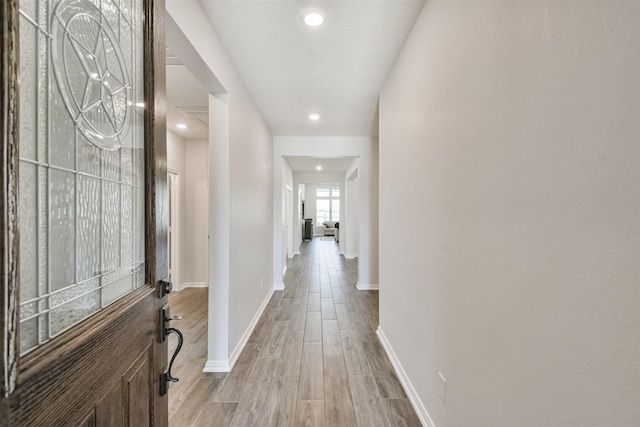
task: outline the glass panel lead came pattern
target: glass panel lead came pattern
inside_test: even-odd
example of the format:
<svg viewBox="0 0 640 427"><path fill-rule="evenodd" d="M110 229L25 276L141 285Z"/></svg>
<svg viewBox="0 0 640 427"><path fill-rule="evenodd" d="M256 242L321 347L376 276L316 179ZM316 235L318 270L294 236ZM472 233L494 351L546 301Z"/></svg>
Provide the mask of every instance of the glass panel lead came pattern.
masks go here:
<svg viewBox="0 0 640 427"><path fill-rule="evenodd" d="M69 328L145 283L144 252L144 214L143 67L142 0L20 0L21 77L20 201L20 353L25 353Z"/></svg>

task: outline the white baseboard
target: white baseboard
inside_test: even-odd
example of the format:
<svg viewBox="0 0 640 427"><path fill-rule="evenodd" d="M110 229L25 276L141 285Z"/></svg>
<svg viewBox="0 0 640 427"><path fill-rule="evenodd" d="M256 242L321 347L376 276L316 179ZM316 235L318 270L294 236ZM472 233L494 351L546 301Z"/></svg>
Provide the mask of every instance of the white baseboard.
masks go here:
<svg viewBox="0 0 640 427"><path fill-rule="evenodd" d="M231 368L228 361L217 361L206 361L205 366L202 371L206 373L227 372L231 372Z"/></svg>
<svg viewBox="0 0 640 427"><path fill-rule="evenodd" d="M283 277L285 275L288 268L289 267L285 265L283 268L282 273Z"/></svg>
<svg viewBox="0 0 640 427"><path fill-rule="evenodd" d="M187 288L206 288L207 284L204 282L188 282L180 285L179 290L180 291L181 291Z"/></svg>
<svg viewBox="0 0 640 427"><path fill-rule="evenodd" d="M294 257L296 255L300 255L300 252L299 251L295 251L294 253Z"/></svg>
<svg viewBox="0 0 640 427"><path fill-rule="evenodd" d="M355 254L344 254L345 258L348 259L354 259L358 256Z"/></svg>
<svg viewBox="0 0 640 427"><path fill-rule="evenodd" d="M379 290L379 284L362 284L358 282L355 287L359 290L368 291L375 290Z"/></svg>
<svg viewBox="0 0 640 427"><path fill-rule="evenodd" d="M266 297L261 304L246 330L245 331L237 345L231 354L228 360L210 360L206 361L203 372L230 372L233 368L246 344L268 304L274 292L272 288L268 293Z"/></svg>
<svg viewBox="0 0 640 427"><path fill-rule="evenodd" d="M434 423L412 384L403 367L380 326L379 325L376 332L384 349L391 362L398 377L415 411L423 426L428 427L435 427Z"/></svg>
<svg viewBox="0 0 640 427"><path fill-rule="evenodd" d="M274 283L273 289L276 291L281 291L285 289L285 287L284 282L279 285L275 284Z"/></svg>

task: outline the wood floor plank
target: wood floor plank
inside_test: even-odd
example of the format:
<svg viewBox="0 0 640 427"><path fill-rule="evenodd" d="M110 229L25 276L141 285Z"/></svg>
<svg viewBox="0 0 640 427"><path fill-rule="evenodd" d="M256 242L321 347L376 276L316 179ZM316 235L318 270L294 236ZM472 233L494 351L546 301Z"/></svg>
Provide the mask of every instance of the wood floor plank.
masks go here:
<svg viewBox="0 0 640 427"><path fill-rule="evenodd" d="M332 276L332 275L329 276L330 282L330 284L332 288L332 290L336 288L341 288L341 282L336 272L335 275Z"/></svg>
<svg viewBox="0 0 640 427"><path fill-rule="evenodd" d="M274 321L269 334L262 345L259 356L260 358L269 357L279 357L282 349L289 323L288 321Z"/></svg>
<svg viewBox="0 0 640 427"><path fill-rule="evenodd" d="M272 358L259 358L255 366L240 402L239 403L232 421L231 426L236 427L247 427L259 425L261 421L260 416L264 407L271 395L270 394L272 383L276 379L275 375L279 370L280 359Z"/></svg>
<svg viewBox="0 0 640 427"><path fill-rule="evenodd" d="M307 311L312 312L320 312L321 310L321 300L320 293L316 292L310 292L308 295Z"/></svg>
<svg viewBox="0 0 640 427"><path fill-rule="evenodd" d="M285 321L290 319L293 298L283 298L277 307L274 319L276 321Z"/></svg>
<svg viewBox="0 0 640 427"><path fill-rule="evenodd" d="M307 312L305 328L304 342L321 342L322 340L321 312Z"/></svg>
<svg viewBox="0 0 640 427"><path fill-rule="evenodd" d="M306 316L307 312L306 309L306 305L298 304L293 306L291 313L291 317L289 321L289 330L304 330L306 321Z"/></svg>
<svg viewBox="0 0 640 427"><path fill-rule="evenodd" d="M300 279L298 286L299 290L301 288L309 288L310 284L310 277L306 277L302 276Z"/></svg>
<svg viewBox="0 0 640 427"><path fill-rule="evenodd" d="M359 426L382 427L388 426L384 407L378 394L375 381L372 375L350 375L349 378L357 421Z"/></svg>
<svg viewBox="0 0 640 427"><path fill-rule="evenodd" d="M377 385L381 398L402 399L406 398L404 391L395 373L391 364L387 358L381 344L377 343L363 343L363 347Z"/></svg>
<svg viewBox="0 0 640 427"><path fill-rule="evenodd" d="M322 320L323 354L326 357L338 357L343 356L343 349L340 332L337 324L337 320Z"/></svg>
<svg viewBox="0 0 640 427"><path fill-rule="evenodd" d="M202 369L196 365L187 363L183 360L179 365L174 366L173 372L180 372L181 381L171 388L172 398L169 404L170 409L173 409L189 403L189 397L196 386L197 382L197 379L201 377Z"/></svg>
<svg viewBox="0 0 640 427"><path fill-rule="evenodd" d="M332 287L332 293L335 305L336 304L346 304L346 298L344 294L344 292L341 287Z"/></svg>
<svg viewBox="0 0 640 427"><path fill-rule="evenodd" d="M299 376L302 356L304 332L300 330L294 331L289 330L286 335L281 355L282 363L282 371L280 375L285 376Z"/></svg>
<svg viewBox="0 0 640 427"><path fill-rule="evenodd" d="M322 284L321 282L320 289L321 298L332 298L332 292L331 287L329 283L326 283Z"/></svg>
<svg viewBox="0 0 640 427"><path fill-rule="evenodd" d="M390 426L397 427L422 427L421 423L408 399L382 399L382 403Z"/></svg>
<svg viewBox="0 0 640 427"><path fill-rule="evenodd" d="M336 313L334 303L332 298L321 298L321 311L323 320L337 320Z"/></svg>
<svg viewBox="0 0 640 427"><path fill-rule="evenodd" d="M297 405L295 424L296 427L324 427L324 400L298 400Z"/></svg>
<svg viewBox="0 0 640 427"><path fill-rule="evenodd" d="M267 310L275 308L280 302L283 297L284 297L284 293L281 291L275 291L272 296L271 299L268 304L267 306Z"/></svg>
<svg viewBox="0 0 640 427"><path fill-rule="evenodd" d="M325 426L330 427L356 427L357 425L348 377L345 364L343 357L324 357L324 364L325 369L324 374Z"/></svg>
<svg viewBox="0 0 640 427"><path fill-rule="evenodd" d="M229 427L237 409L238 403L232 402L207 402L200 409L194 412L196 417L193 423L171 423L171 425L180 426L187 426L191 425L196 426L225 427Z"/></svg>
<svg viewBox="0 0 640 427"><path fill-rule="evenodd" d="M309 288L309 292L315 292L319 293L320 291L320 286L319 281L317 282L313 282L315 283L310 282Z"/></svg>
<svg viewBox="0 0 640 427"><path fill-rule="evenodd" d="M303 288L299 287L296 292L296 295L293 301L293 304L302 304L306 305L308 300L309 288L307 287Z"/></svg>
<svg viewBox="0 0 640 427"><path fill-rule="evenodd" d="M368 321L361 313L357 312L351 312L352 319L355 324L357 329L363 337L367 336L371 334L375 334L377 327L373 327Z"/></svg>
<svg viewBox="0 0 640 427"><path fill-rule="evenodd" d="M268 402L264 406L261 424L262 426L285 427L293 427L295 422L298 384L298 376L283 376L274 378Z"/></svg>
<svg viewBox="0 0 640 427"><path fill-rule="evenodd" d="M344 330L355 330L356 326L352 319L351 314L346 304L339 304L335 304L336 315L338 323L339 329Z"/></svg>
<svg viewBox="0 0 640 427"><path fill-rule="evenodd" d="M220 386L213 396L213 402L239 402L258 357L260 350L260 345L256 343L247 343L236 363L232 371L226 375Z"/></svg>
<svg viewBox="0 0 640 427"><path fill-rule="evenodd" d="M324 371L322 351L322 343L318 342L305 342L303 347L298 396L299 400L320 400L324 399Z"/></svg>
<svg viewBox="0 0 640 427"><path fill-rule="evenodd" d="M295 295L297 288L297 282L293 282L295 283L285 283L285 288L283 292L283 297L286 298L293 298Z"/></svg>
<svg viewBox="0 0 640 427"><path fill-rule="evenodd" d="M342 330L340 331L347 370L350 375L362 375L371 374L371 370L359 333L354 330Z"/></svg>
<svg viewBox="0 0 640 427"><path fill-rule="evenodd" d="M180 388L177 382L171 390L169 405L169 421L170 425L195 425L197 418L197 413L207 401L207 398L213 394L219 386L223 379L213 377L209 374L198 379L190 378L188 381L185 377L181 377L184 383Z"/></svg>
<svg viewBox="0 0 640 427"><path fill-rule="evenodd" d="M259 343L263 341L268 334L275 313L269 309L265 309L265 311L259 320L255 328L248 341L248 342Z"/></svg>

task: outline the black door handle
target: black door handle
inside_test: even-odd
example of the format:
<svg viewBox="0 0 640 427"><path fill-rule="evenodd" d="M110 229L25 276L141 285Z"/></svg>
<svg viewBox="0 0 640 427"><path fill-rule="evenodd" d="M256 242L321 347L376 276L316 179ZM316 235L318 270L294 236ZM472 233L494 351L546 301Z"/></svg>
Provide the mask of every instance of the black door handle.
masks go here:
<svg viewBox="0 0 640 427"><path fill-rule="evenodd" d="M183 335L181 331L175 328L168 328L166 331L167 336L172 333L178 337L178 343L176 348L172 356L168 369L164 374L165 378L166 376L165 382L177 382L180 380L171 375L171 370L174 362L183 345L183 339L184 341Z"/></svg>
<svg viewBox="0 0 640 427"><path fill-rule="evenodd" d="M169 334L175 334L179 340L171 358L168 369L160 375L160 396L164 396L167 392L169 383L179 381L179 379L172 376L171 371L176 358L182 348L184 339L182 332L176 328L170 327L170 320L180 320L181 316L170 316L169 306L167 303L160 311L160 317L159 334L160 342L164 342Z"/></svg>

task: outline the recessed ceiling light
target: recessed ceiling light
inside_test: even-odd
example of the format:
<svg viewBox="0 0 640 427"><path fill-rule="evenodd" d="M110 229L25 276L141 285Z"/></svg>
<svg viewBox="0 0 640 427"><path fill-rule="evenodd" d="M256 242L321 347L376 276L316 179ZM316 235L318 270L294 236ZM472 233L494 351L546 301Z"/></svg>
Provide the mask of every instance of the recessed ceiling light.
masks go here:
<svg viewBox="0 0 640 427"><path fill-rule="evenodd" d="M187 125L183 124L177 124L177 127L181 129L186 129L187 127Z"/></svg>
<svg viewBox="0 0 640 427"><path fill-rule="evenodd" d="M324 22L324 18L318 11L314 11L312 12L310 11L304 14L304 22L309 26L315 27L320 25Z"/></svg>
<svg viewBox="0 0 640 427"><path fill-rule="evenodd" d="M316 170L320 171L321 169L322 171L322 166L316 166Z"/></svg>
<svg viewBox="0 0 640 427"><path fill-rule="evenodd" d="M314 120L314 121L319 119L321 117L317 114L310 114L309 117L310 120Z"/></svg>
<svg viewBox="0 0 640 427"><path fill-rule="evenodd" d="M311 27L316 27L324 22L324 11L315 7L309 7L300 12L300 16L304 22L306 24Z"/></svg>

